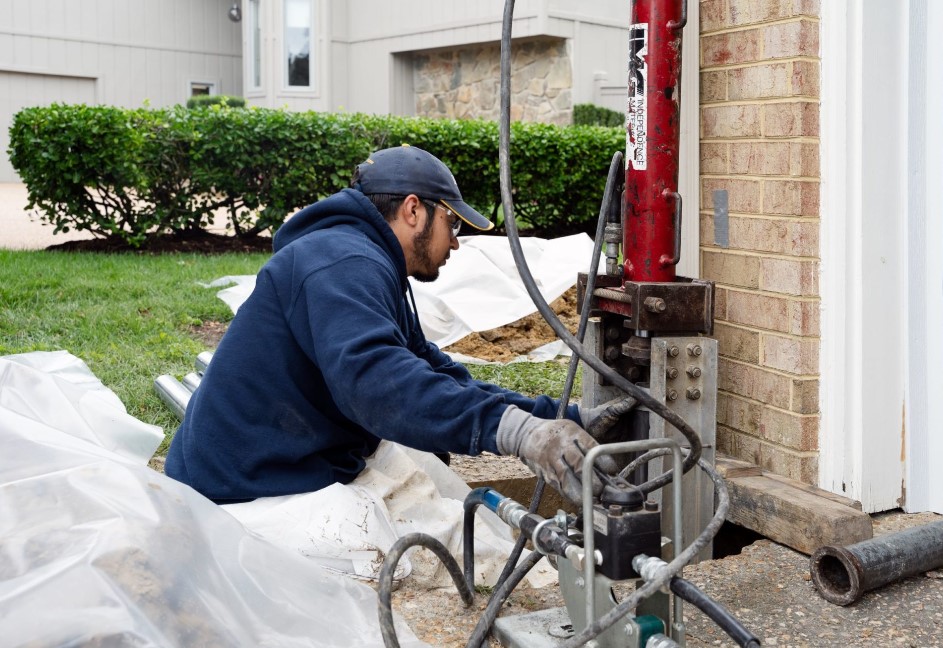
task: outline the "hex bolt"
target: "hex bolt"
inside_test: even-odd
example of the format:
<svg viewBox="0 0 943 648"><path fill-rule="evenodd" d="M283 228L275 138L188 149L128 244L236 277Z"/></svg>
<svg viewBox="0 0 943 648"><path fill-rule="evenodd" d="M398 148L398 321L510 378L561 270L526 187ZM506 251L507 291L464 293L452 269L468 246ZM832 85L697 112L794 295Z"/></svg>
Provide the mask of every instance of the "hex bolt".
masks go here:
<svg viewBox="0 0 943 648"><path fill-rule="evenodd" d="M696 357L701 355L702 349L700 345L696 344L691 344L687 346L687 351L689 355Z"/></svg>
<svg viewBox="0 0 943 648"><path fill-rule="evenodd" d="M666 375L668 379L676 379L679 373L677 367L669 367L666 371Z"/></svg>
<svg viewBox="0 0 943 648"><path fill-rule="evenodd" d="M618 359L621 355L621 349L617 346L609 346L605 348L604 354L606 361L613 362Z"/></svg>
<svg viewBox="0 0 943 648"><path fill-rule="evenodd" d="M691 365L687 368L686 372L689 376L693 378L697 378L701 376L702 372L701 368L695 365Z"/></svg>
<svg viewBox="0 0 943 648"><path fill-rule="evenodd" d="M661 313L665 311L667 307L664 299L651 296L645 299L643 303L647 311L654 313Z"/></svg>
<svg viewBox="0 0 943 648"><path fill-rule="evenodd" d="M686 394L688 399L695 400L699 399L701 396L701 392L699 388L693 387L692 388L688 388Z"/></svg>
<svg viewBox="0 0 943 648"><path fill-rule="evenodd" d="M621 332L619 327L611 326L606 328L605 334L607 340L611 341L618 340Z"/></svg>
<svg viewBox="0 0 943 648"><path fill-rule="evenodd" d="M677 346L671 346L667 351L669 356L672 357L676 357L678 356L680 351L679 350Z"/></svg>
<svg viewBox="0 0 943 648"><path fill-rule="evenodd" d="M677 399L678 395L676 390L672 389L667 392L666 396L669 401L673 401Z"/></svg>

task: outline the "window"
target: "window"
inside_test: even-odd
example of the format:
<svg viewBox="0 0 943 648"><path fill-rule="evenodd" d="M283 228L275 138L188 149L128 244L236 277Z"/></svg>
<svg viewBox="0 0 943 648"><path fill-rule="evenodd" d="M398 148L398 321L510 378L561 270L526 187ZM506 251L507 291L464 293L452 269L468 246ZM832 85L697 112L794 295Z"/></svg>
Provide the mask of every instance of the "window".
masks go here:
<svg viewBox="0 0 943 648"><path fill-rule="evenodd" d="M194 81L190 83L190 96L208 95L212 95L216 94L215 83L211 82L202 82Z"/></svg>
<svg viewBox="0 0 943 648"><path fill-rule="evenodd" d="M260 89L262 86L262 71L261 48L262 42L260 18L260 0L249 0L249 48L250 50L248 59L250 68L249 78L252 89Z"/></svg>
<svg viewBox="0 0 943 648"><path fill-rule="evenodd" d="M313 4L312 0L284 0L284 52L286 85L290 88L309 88L313 87L311 64Z"/></svg>

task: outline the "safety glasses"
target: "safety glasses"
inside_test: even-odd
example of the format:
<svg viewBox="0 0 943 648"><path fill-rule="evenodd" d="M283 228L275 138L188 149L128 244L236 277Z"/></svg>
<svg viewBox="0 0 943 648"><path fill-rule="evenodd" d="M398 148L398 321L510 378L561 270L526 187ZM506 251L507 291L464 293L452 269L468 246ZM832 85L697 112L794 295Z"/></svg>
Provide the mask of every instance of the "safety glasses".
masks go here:
<svg viewBox="0 0 943 648"><path fill-rule="evenodd" d="M457 237L460 231L462 223L462 219L450 209L438 202L436 202L426 199L421 199L424 204L433 208L433 212L437 208L442 208L445 212L446 216L451 232L451 236Z"/></svg>

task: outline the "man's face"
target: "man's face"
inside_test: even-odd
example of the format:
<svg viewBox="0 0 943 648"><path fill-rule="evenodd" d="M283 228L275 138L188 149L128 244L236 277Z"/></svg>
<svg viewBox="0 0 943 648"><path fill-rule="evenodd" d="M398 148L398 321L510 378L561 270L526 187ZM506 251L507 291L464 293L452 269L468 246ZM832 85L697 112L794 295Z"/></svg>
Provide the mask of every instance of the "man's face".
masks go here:
<svg viewBox="0 0 943 648"><path fill-rule="evenodd" d="M426 220L422 230L414 235L414 261L415 269L411 275L419 282L431 282L438 278L440 269L447 261L452 249L458 250L459 244L457 238L453 231L453 226L458 220L458 216L440 204L422 200L426 213Z"/></svg>

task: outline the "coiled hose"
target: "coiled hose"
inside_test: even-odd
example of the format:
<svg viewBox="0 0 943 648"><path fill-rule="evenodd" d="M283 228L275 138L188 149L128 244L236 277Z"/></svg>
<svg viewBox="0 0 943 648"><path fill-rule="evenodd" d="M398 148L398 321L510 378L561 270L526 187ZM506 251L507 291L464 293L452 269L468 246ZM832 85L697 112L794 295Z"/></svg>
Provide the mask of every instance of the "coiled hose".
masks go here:
<svg viewBox="0 0 943 648"><path fill-rule="evenodd" d="M474 599L473 593L466 584L457 562L442 543L433 537L423 533L412 533L399 538L386 555L379 577L378 610L381 633L386 648L399 648L399 643L396 635L391 601L393 585L393 577L397 564L407 550L415 546L421 546L429 549L442 561L453 580L466 607L472 606Z"/></svg>

